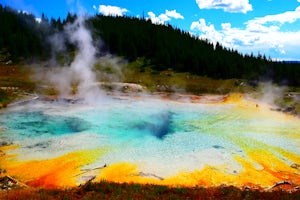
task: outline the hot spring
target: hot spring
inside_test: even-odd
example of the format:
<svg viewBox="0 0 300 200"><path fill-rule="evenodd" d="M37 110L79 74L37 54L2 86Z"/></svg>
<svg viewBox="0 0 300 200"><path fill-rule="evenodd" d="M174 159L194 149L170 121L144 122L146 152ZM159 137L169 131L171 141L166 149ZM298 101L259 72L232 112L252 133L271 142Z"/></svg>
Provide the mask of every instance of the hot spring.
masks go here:
<svg viewBox="0 0 300 200"><path fill-rule="evenodd" d="M294 184L300 184L300 172L298 166L300 162L300 119L281 113L272 111L266 106L255 103L233 95L224 102L212 103L196 103L175 101L150 97L127 97L119 98L113 97L105 99L98 104L85 104L81 102L72 103L64 101L49 102L40 100L24 105L16 105L1 111L0 121L1 125L0 140L12 145L1 147L0 168L6 169L8 174L29 185L43 187L62 187L75 186L91 178L99 181L104 179L109 181L191 186L217 186L223 184L238 186L255 185L267 188L280 181L288 180Z"/></svg>

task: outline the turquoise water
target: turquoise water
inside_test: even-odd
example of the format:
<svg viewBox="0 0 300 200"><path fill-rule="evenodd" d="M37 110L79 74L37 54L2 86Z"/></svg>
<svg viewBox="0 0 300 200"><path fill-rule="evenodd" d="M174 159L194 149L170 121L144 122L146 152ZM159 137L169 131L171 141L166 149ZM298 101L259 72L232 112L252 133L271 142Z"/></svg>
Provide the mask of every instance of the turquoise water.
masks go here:
<svg viewBox="0 0 300 200"><path fill-rule="evenodd" d="M15 133L21 137L29 137L54 136L58 136L64 134L68 134L80 132L86 130L90 127L88 123L78 118L74 117L68 117L51 115L47 114L42 111L21 111L19 112L13 112L6 115L5 116L6 119L2 121L4 122L9 130L14 130Z"/></svg>
<svg viewBox="0 0 300 200"><path fill-rule="evenodd" d="M0 140L20 145L14 152L19 154L19 159L23 160L52 158L73 151L106 147L111 150L94 163L86 167L101 166L105 163L109 164L119 162L131 162L139 164L143 170L160 175L171 175L180 169L188 171L198 169L208 164L215 165L227 164L232 171L239 171L241 166L231 157L236 154L246 157L244 145L246 144L251 147L264 148L268 146L273 146L291 151L300 154L299 139L285 137L284 135L294 134L300 130L300 125L293 122L278 122L256 116L250 116L236 109L236 105L224 104L209 105L201 104L181 103L156 99L111 99L96 105L87 105L79 103L74 104L63 102L48 102L38 101L34 103L21 106L14 106L0 112L0 119L1 127L5 129L0 132Z"/></svg>

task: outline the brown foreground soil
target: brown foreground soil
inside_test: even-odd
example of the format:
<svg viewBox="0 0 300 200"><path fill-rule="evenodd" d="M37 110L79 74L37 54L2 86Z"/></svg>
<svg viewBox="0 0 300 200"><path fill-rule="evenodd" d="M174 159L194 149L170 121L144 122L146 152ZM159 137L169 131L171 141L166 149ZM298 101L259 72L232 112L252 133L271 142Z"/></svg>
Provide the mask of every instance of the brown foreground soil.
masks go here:
<svg viewBox="0 0 300 200"><path fill-rule="evenodd" d="M72 200L83 199L154 199L206 199L210 200L219 199L233 199L237 200L242 199L253 199L257 200L264 199L279 200L284 199L295 200L300 199L300 190L292 193L287 192L285 188L277 187L269 191L262 191L258 189L243 188L242 190L232 186L223 186L212 188L194 187L196 188L172 188L165 186L130 184L121 184L102 181L99 183L93 183L89 182L82 186L75 188L61 190L59 189L44 189L28 188L0 191L0 200L10 200L14 199L19 200L35 199L50 200L55 200L60 199L64 200L68 199Z"/></svg>

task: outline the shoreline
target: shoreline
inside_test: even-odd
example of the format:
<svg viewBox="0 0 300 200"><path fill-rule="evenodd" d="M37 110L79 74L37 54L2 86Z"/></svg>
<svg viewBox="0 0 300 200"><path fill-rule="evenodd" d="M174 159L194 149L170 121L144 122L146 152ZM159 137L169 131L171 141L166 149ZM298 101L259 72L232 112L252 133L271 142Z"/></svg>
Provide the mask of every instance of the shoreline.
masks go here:
<svg viewBox="0 0 300 200"><path fill-rule="evenodd" d="M133 98L141 98L146 97L144 98L151 97L160 99L165 100L175 101L181 103L203 103L205 104L224 103L227 101L230 103L235 102L235 100L246 100L245 97L240 94L232 95L233 96L227 95L198 95L182 94L178 94L159 92L154 92L146 95L142 94L122 93L112 93L109 95L110 97ZM250 185L243 185L239 187L233 186L243 190L250 190L269 191L275 188L276 189L280 188L280 189L288 191L292 191L294 192L300 190L298 185L294 185L290 182L286 182L285 180L281 180L273 183L275 184L267 188L262 188L256 185L248 184ZM26 101L21 101L20 104L13 104L12 106L30 102L35 100L54 101L61 100L56 96L48 96L36 97L36 96L31 99ZM69 103L76 103L76 101L80 101L75 96L71 96L64 99ZM1 147L5 147L7 145L0 145L0 154L5 153L1 149ZM256 107L255 102L252 102L252 107ZM226 186L231 186L223 184L219 187ZM204 188L212 188L210 186ZM213 187L218 187L217 185ZM1 161L1 155L0 158Z"/></svg>
<svg viewBox="0 0 300 200"><path fill-rule="evenodd" d="M217 94L191 94L187 93L165 92L157 92L159 91L151 92L146 92L143 90L141 90L141 86L137 84L120 83L118 84L114 83L113 85L117 85L119 89L107 91L105 96L103 98L109 97L118 98L156 98L169 101L174 101L180 103L208 104L224 103L231 99L231 96L241 95L240 100L244 100L253 103L255 103L256 107L263 105L268 107L270 111L278 112L300 118L300 113L296 113L295 107L291 106L281 106L273 105L266 103L254 98L247 96L247 94L239 93ZM24 93L22 97L18 100L12 102L7 105L7 107L13 107L11 106L26 104L36 100L49 101L59 101L61 100L72 104L83 101L75 95L69 95L65 97L60 97L57 95L40 95L36 93ZM126 90L122 90L125 86Z"/></svg>

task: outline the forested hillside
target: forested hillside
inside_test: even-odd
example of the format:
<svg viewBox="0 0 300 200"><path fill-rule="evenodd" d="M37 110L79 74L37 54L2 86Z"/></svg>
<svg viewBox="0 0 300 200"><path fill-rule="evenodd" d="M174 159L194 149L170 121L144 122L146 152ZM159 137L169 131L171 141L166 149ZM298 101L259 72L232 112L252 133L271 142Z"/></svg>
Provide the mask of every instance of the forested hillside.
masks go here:
<svg viewBox="0 0 300 200"><path fill-rule="evenodd" d="M37 24L33 15L22 12L18 12L8 7L3 8L0 4L0 25L1 23L0 32L0 61L4 60L8 57L13 60L17 60L21 58L39 57L41 58L46 56L45 54L47 47L44 42L47 32L47 25L42 22Z"/></svg>
<svg viewBox="0 0 300 200"><path fill-rule="evenodd" d="M140 57L144 57L148 65L150 64L154 70L163 70L171 68L179 72L189 72L198 75L224 79L231 78L242 78L252 80L272 80L278 83L293 85L300 85L300 64L293 62L274 62L265 55L243 55L235 50L225 48L219 44L214 45L206 40L201 40L193 36L188 33L175 28L170 25L153 25L150 20L126 17L116 17L97 15L88 19L86 24L92 31L95 44L99 50L121 56L130 61L133 61ZM10 8L0 6L0 61L2 62L8 59L15 61L37 58L41 60L47 60L51 54L51 46L48 38L55 33L63 33L64 26L76 19L76 15L68 14L65 20L57 19L48 19L43 15L39 23L33 15L16 11ZM67 45L67 51L74 50L74 46L68 45L68 41L65 41ZM100 38L104 44L97 42Z"/></svg>
<svg viewBox="0 0 300 200"><path fill-rule="evenodd" d="M146 20L134 18L122 17L110 17L98 15L90 19L91 27L93 27L96 35L102 38L111 52L125 57L134 60L138 57L145 57L151 61L154 69L161 70L172 68L177 71L186 72L190 72L198 75L224 79L231 78L238 78L272 80L279 83L288 83L294 85L300 83L300 65L296 63L291 63L273 62L264 55L242 55L235 50L223 48L220 44L215 45L205 40L201 40L192 36L188 32L184 32L169 25L153 25L150 20Z"/></svg>

